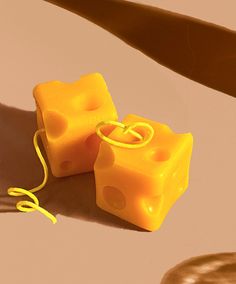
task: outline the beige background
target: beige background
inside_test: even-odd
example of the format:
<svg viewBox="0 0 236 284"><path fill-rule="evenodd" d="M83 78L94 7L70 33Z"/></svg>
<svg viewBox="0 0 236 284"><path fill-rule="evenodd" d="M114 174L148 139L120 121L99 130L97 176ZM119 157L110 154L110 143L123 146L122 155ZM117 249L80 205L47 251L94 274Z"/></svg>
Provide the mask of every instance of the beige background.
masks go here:
<svg viewBox="0 0 236 284"><path fill-rule="evenodd" d="M158 283L164 274L170 267L187 258L201 254L236 250L236 231L235 210L236 188L235 173L236 147L236 99L196 83L163 67L100 28L77 16L60 8L39 0L35 1L28 0L16 1L0 0L0 67L1 81L0 102L12 106L25 110L35 110L32 94L32 88L36 83L55 79L65 81L77 80L82 74L98 71L104 75L121 118L128 113L135 113L168 124L177 132L192 131L195 141L190 174L190 183L187 191L171 210L160 230L152 233L141 232L134 229L120 228L98 221L94 222L58 215L58 224L54 226L45 218L37 212L31 214L5 213L0 214L1 240L1 258L0 262L2 283L58 283L103 283ZM215 3L217 1L171 0L160 1L140 1L223 25L232 29L236 29L235 11L236 5L234 0Z"/></svg>

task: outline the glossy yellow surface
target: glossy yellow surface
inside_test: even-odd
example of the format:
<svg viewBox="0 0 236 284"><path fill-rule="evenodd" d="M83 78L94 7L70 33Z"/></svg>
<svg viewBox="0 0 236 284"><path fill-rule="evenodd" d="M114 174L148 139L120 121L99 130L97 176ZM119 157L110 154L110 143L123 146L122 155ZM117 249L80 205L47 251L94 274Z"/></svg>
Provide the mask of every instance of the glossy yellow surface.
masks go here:
<svg viewBox="0 0 236 284"><path fill-rule="evenodd" d="M150 143L141 148L129 149L115 146L103 141L101 144L98 156L94 166L96 182L96 201L98 206L103 209L142 228L152 231L157 230L162 223L166 215L175 202L184 192L188 186L190 161L192 152L193 138L191 133L181 134L175 133L166 125L156 122L134 115L128 115L123 121L124 125L135 122L145 122L151 125L154 129L155 133ZM109 136L109 138L126 143L137 143L137 138L130 134L125 134L122 128L116 128ZM140 127L133 129L145 137L147 129Z"/></svg>
<svg viewBox="0 0 236 284"><path fill-rule="evenodd" d="M100 138L96 135L95 130L96 125L101 121L110 119L117 120L117 113L104 79L100 73L94 73L86 76L82 76L79 81L71 83L66 83L58 81L53 81L45 83L39 84L34 88L33 94L36 102L37 110L37 121L39 130L44 127L46 131L41 136L47 155L52 172L54 176L59 177L67 176L80 173L92 171L97 154L100 142Z"/></svg>

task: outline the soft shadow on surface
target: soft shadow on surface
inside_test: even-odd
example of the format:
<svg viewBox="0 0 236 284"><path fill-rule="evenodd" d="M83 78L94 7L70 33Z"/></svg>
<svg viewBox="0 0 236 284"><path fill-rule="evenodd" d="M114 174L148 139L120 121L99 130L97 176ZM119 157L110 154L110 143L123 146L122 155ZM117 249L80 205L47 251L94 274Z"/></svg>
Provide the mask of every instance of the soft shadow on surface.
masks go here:
<svg viewBox="0 0 236 284"><path fill-rule="evenodd" d="M42 168L34 149L32 140L34 133L37 129L36 116L35 112L21 110L0 104L0 131L1 135L0 144L0 212L18 212L15 207L16 202L20 200L29 200L25 196L17 198L13 197L7 195L7 188L12 186L30 189L41 183L43 176ZM40 205L54 214L59 214L71 217L100 223L116 227L139 231L143 230L104 211L96 206L95 195L95 182L93 173L82 174L64 178L57 178L53 177L49 169L50 174L48 182L45 188L35 194L39 199ZM44 156L46 156L41 143L40 147Z"/></svg>
<svg viewBox="0 0 236 284"><path fill-rule="evenodd" d="M182 284L186 283L203 284L231 284L236 283L236 252L228 252L226 253L221 253L206 255L198 256L184 261L168 271L165 275L160 284Z"/></svg>
<svg viewBox="0 0 236 284"><path fill-rule="evenodd" d="M55 4L79 15L102 27L133 47L139 50L159 63L193 80L210 87L236 97L236 82L235 78L236 68L236 32L214 24L199 20L195 18L175 13L154 7L120 0L44 0L46 1Z"/></svg>

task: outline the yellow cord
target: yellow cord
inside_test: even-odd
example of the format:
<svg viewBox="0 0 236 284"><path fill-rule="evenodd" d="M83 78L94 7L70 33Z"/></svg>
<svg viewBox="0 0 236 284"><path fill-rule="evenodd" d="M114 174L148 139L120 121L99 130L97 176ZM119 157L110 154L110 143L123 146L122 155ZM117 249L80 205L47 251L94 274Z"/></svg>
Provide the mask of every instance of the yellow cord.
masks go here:
<svg viewBox="0 0 236 284"><path fill-rule="evenodd" d="M154 129L150 124L143 122L136 122L126 125L120 122L109 120L105 121L101 121L96 127L96 132L99 137L103 140L111 144L119 147L130 148L130 149L143 147L149 143L153 137L154 133ZM16 205L17 209L22 212L32 212L36 210L42 213L48 218L55 224L57 221L56 217L46 210L44 208L40 207L38 198L32 193L34 193L42 189L46 185L48 178L48 170L47 165L41 153L37 140L41 132L45 132L45 129L40 129L35 132L33 140L34 146L39 159L42 165L44 172L44 178L42 183L38 186L28 190L22 188L14 187L10 187L8 190L8 194L15 197L27 195L29 197L33 200L33 202L29 201L19 201ZM123 128L123 134L131 133L135 137L139 139L138 143L125 143L118 141L112 139L106 136L102 133L101 128L106 125L111 125ZM141 134L134 130L137 127L143 127L149 130L149 134L145 139Z"/></svg>
<svg viewBox="0 0 236 284"><path fill-rule="evenodd" d="M34 202L28 201L21 201L16 204L16 208L20 211L25 212L31 212L36 210L40 212L46 216L48 218L55 224L57 221L56 217L43 208L39 206L39 201L37 197L32 193L34 193L40 190L46 185L48 178L48 170L47 165L41 153L37 140L40 135L40 133L45 131L45 129L40 129L35 132L33 140L34 146L39 159L43 167L44 173L44 177L43 181L40 185L29 190L26 190L22 188L14 187L10 187L8 190L8 194L11 196L21 196L26 195L31 198Z"/></svg>
<svg viewBox="0 0 236 284"><path fill-rule="evenodd" d="M96 127L96 132L99 137L103 140L115 146L132 149L135 148L139 148L143 147L149 143L152 139L154 134L154 130L152 126L150 124L143 122L135 122L128 125L126 125L120 122L109 120L105 121L103 121L99 123ZM101 128L106 125L111 125L119 127L123 129L123 134L129 133L139 139L138 143L126 143L114 140L108 137L102 133ZM136 131L134 129L137 127L143 127L149 130L149 134L146 138L144 137Z"/></svg>

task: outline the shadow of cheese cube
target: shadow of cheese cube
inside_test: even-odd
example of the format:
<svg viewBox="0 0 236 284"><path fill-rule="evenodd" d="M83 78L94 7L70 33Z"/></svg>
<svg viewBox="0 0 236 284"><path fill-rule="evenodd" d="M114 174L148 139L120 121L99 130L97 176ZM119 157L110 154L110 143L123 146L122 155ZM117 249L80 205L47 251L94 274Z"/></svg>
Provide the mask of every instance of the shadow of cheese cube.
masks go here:
<svg viewBox="0 0 236 284"><path fill-rule="evenodd" d="M41 135L42 139L48 158L53 175L57 177L62 177L92 171L98 151L100 140L95 132L96 125L101 121L109 119L113 120L117 120L117 113L103 77L98 73L94 73L86 76L82 76L79 81L71 83L65 83L58 81L53 81L39 84L34 88L33 93L36 102L37 110L37 118L38 128L45 128L46 132Z"/></svg>
<svg viewBox="0 0 236 284"><path fill-rule="evenodd" d="M96 202L99 207L115 215L149 231L157 230L160 226L169 210L174 203L184 192L188 186L189 169L192 150L193 140L191 133L181 134L176 134L166 125L156 122L134 115L129 114L122 123L127 124L134 122L147 122L153 127L155 132L151 142L142 148L134 149L123 148L115 146L103 141L101 144L98 156L94 166L96 182ZM128 143L133 143L138 139L130 134L124 134L122 128L116 128L108 137L112 139ZM147 135L148 130L142 127L138 127L134 129L143 136Z"/></svg>

